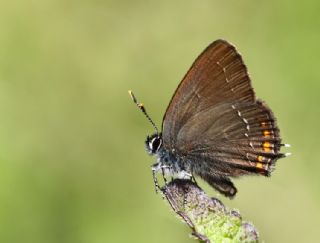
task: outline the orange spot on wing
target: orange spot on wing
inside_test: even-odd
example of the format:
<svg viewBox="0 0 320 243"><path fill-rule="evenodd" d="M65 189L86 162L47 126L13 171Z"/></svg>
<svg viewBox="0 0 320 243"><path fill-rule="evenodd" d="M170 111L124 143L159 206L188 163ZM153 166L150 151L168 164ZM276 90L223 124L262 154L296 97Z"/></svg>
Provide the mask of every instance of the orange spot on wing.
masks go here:
<svg viewBox="0 0 320 243"><path fill-rule="evenodd" d="M264 142L262 146L263 146L263 150L267 152L270 152L272 147L271 143L269 142Z"/></svg>
<svg viewBox="0 0 320 243"><path fill-rule="evenodd" d="M258 158L257 158L259 162L262 162L264 158L263 156L258 156ZM259 164L259 163L258 162L258 164Z"/></svg>
<svg viewBox="0 0 320 243"><path fill-rule="evenodd" d="M271 132L267 130L264 130L263 133L263 135L267 137L271 135Z"/></svg>
<svg viewBox="0 0 320 243"><path fill-rule="evenodd" d="M259 162L256 164L256 168L263 169L263 164Z"/></svg>

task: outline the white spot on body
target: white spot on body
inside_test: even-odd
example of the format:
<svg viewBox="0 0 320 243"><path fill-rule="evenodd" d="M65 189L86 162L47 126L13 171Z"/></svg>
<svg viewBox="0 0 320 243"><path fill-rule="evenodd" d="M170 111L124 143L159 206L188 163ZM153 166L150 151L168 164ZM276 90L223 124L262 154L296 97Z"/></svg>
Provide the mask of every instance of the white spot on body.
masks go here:
<svg viewBox="0 0 320 243"><path fill-rule="evenodd" d="M177 174L177 177L180 179L191 179L192 178L192 174L189 173L183 170L181 171Z"/></svg>
<svg viewBox="0 0 320 243"><path fill-rule="evenodd" d="M166 175L173 175L173 172L170 166L166 165L161 162L159 158L157 159L158 163L155 164L151 167L152 171L157 172L162 171L160 172L164 171L162 172Z"/></svg>

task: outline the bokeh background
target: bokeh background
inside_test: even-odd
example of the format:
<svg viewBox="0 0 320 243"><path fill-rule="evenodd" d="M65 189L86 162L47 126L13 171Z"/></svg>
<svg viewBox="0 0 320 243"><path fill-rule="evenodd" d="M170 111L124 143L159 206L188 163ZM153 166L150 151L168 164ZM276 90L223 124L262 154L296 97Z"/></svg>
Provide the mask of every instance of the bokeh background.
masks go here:
<svg viewBox="0 0 320 243"><path fill-rule="evenodd" d="M297 1L282 0L258 1L251 0L153 1L95 1L37 0L27 1L5 0L0 2L0 242L48 243L163 242L196 242L188 237L190 230L175 217L161 197L155 194L149 167L154 160L145 153L144 142L146 135L153 132L150 125L128 97L127 90L132 89L145 104L155 122L160 126L163 113L177 85L196 57L209 43L218 38L224 38L234 43L242 54L250 72L257 95L267 102L277 116L284 142L292 144L292 157L280 160L271 178L243 178L235 182L239 190L238 196L231 202L203 184L208 193L223 200L228 206L238 208L245 219L252 221L258 227L263 242L317 242L319 238L320 198L320 140L319 124L320 54L320 2L315 0Z"/></svg>

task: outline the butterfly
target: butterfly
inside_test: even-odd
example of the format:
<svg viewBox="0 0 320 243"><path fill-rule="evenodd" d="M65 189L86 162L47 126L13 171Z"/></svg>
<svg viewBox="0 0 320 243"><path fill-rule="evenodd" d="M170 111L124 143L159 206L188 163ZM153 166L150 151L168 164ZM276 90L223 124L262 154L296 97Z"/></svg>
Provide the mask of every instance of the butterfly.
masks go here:
<svg viewBox="0 0 320 243"><path fill-rule="evenodd" d="M288 144L282 144L276 120L270 108L262 101L256 98L247 70L241 56L233 45L226 41L219 39L210 44L195 61L178 86L168 106L163 119L161 133L146 111L145 107L139 103L133 93L129 91L130 96L152 124L155 130L154 134L147 137L145 144L147 151L157 157L157 163L152 166L155 185L160 188L156 178L156 173L161 172L165 175L175 175L180 178L189 179L199 176L215 189L227 197L232 198L236 195L237 190L230 178L240 177L246 175L257 175L270 176L278 159L290 155L279 152L282 146L290 147Z"/></svg>

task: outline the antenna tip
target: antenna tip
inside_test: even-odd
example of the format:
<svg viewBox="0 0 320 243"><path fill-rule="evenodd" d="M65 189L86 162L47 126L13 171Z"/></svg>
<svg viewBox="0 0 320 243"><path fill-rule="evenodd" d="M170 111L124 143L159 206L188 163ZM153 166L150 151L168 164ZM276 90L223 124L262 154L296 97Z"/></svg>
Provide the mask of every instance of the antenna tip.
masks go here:
<svg viewBox="0 0 320 243"><path fill-rule="evenodd" d="M132 91L130 90L128 90L129 95L134 102L136 102L136 99Z"/></svg>

